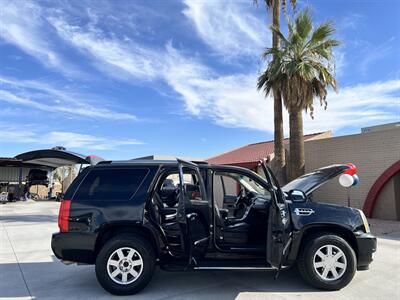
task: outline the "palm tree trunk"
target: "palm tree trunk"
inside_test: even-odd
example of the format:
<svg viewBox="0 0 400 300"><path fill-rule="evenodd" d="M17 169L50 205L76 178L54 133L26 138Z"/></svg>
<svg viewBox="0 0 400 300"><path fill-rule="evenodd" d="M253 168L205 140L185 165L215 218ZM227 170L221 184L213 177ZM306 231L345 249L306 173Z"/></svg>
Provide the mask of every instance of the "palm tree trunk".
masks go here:
<svg viewBox="0 0 400 300"><path fill-rule="evenodd" d="M304 156L304 146L303 127L302 110L298 108L294 108L290 110L289 116L290 136L290 151L289 155L290 159L290 179L292 180L304 174L305 159Z"/></svg>
<svg viewBox="0 0 400 300"><path fill-rule="evenodd" d="M281 94L277 91L274 90L273 94L274 98L274 152L275 156L274 161L274 167L277 179L282 186L286 183L285 157L284 138L283 124L282 109L282 105ZM272 14L273 18L273 24L276 28L280 28L280 0L273 0L273 10ZM272 45L275 49L279 47L279 37L274 31L272 37L273 41Z"/></svg>

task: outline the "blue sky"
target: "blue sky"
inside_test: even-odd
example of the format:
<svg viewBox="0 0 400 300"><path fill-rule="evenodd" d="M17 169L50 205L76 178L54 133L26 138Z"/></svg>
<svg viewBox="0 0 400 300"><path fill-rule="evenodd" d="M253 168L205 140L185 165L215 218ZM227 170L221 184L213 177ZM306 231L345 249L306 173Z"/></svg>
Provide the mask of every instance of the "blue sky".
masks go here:
<svg viewBox="0 0 400 300"><path fill-rule="evenodd" d="M0 0L1 13L0 22L0 156L13 156L24 151L61 145L71 150L87 154L96 154L109 159L125 159L152 154L198 157L208 157L237 146L273 138L273 118L272 101L256 91L256 79L264 65L259 59L264 47L270 46L269 18L263 6L255 7L252 0L222 1L211 0L141 1L36 1ZM335 135L358 133L361 127L400 120L400 1L298 0L298 9L309 6L317 23L332 19L337 29L336 37L342 41L342 46L335 51L339 93L329 92L327 112L316 105L315 119L305 116L305 132L309 133L332 129ZM284 133L288 134L286 113Z"/></svg>

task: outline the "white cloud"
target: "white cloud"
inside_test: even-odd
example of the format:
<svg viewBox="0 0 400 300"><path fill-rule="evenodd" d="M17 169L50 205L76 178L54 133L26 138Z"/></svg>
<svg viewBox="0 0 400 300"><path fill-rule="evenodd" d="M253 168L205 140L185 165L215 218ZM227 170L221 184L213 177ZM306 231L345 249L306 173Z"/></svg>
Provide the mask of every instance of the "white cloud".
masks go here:
<svg viewBox="0 0 400 300"><path fill-rule="evenodd" d="M365 16L359 13L349 13L339 19L340 20L336 22L336 26L340 34L341 33L345 33L346 31L350 31L359 29L360 25L364 25L366 18Z"/></svg>
<svg viewBox="0 0 400 300"><path fill-rule="evenodd" d="M305 128L308 132L326 130L332 129L336 130L347 127L359 127L373 125L379 123L400 121L400 79L381 82L374 82L344 87L340 89L338 94L331 92L328 96L328 107L325 112L321 107L316 105L315 119L311 120L305 117Z"/></svg>
<svg viewBox="0 0 400 300"><path fill-rule="evenodd" d="M38 110L55 113L64 113L84 117L109 119L112 120L137 120L136 116L131 114L118 112L95 105L96 102L100 102L98 98L93 96L82 93L66 91L62 89L58 89L40 81L24 80L13 79L0 76L0 101L22 106L26 106Z"/></svg>
<svg viewBox="0 0 400 300"><path fill-rule="evenodd" d="M12 143L16 142L21 143L34 143L38 141L37 136L35 133L29 130L29 126L19 125L21 126L4 125L0 124L1 135L2 141L6 143L8 142Z"/></svg>
<svg viewBox="0 0 400 300"><path fill-rule="evenodd" d="M207 1L185 0L184 3L187 6L183 12L188 19L192 22L197 32L203 41L215 51L228 59L233 57L254 56L260 56L263 49L270 45L270 33L267 23L262 21L249 11L256 8L251 6L251 1Z"/></svg>
<svg viewBox="0 0 400 300"><path fill-rule="evenodd" d="M378 45L371 45L368 43L364 50L364 55L362 60L360 64L360 70L363 75L366 75L371 66L381 60L388 57L391 54L395 52L395 47L393 47L396 41L396 37L391 37L391 38L382 43Z"/></svg>
<svg viewBox="0 0 400 300"><path fill-rule="evenodd" d="M256 84L257 76L255 72L247 74L238 74L227 76L217 76L198 62L187 60L174 49L170 47L171 68L166 80L174 90L180 94L188 112L199 117L211 118L218 124L224 126L248 128L269 132L273 132L273 102L269 96L266 100L262 94L256 91ZM315 118L313 121L308 115L304 115L304 129L306 133L328 130L337 130L347 127L359 127L384 122L398 121L400 117L400 80L392 80L383 82L375 82L340 88L338 95L331 90L328 96L328 108L326 112L315 99ZM288 135L288 115L284 113L285 131Z"/></svg>
<svg viewBox="0 0 400 300"><path fill-rule="evenodd" d="M212 119L218 124L223 126L249 128L273 133L273 102L270 97L266 98L256 90L257 75L255 71L246 74L218 75L198 61L186 58L170 45L168 45L168 70L164 76L166 81L176 92L180 94L187 111L195 116ZM350 126L358 127L373 124L378 122L395 121L399 119L400 87L400 79L383 82L375 82L355 86L343 87L338 94L331 91L328 96L328 111L321 108L316 98L315 107L315 119L313 120L306 114L304 118L304 124L305 132L312 132L326 130L336 130ZM286 127L286 132L288 135L288 116L284 112L284 120Z"/></svg>
<svg viewBox="0 0 400 300"><path fill-rule="evenodd" d="M273 101L269 98L265 99L262 94L256 91L257 71L251 67L247 67L246 71L222 75L211 67L204 64L200 59L184 55L169 43L164 47L150 47L138 42L134 36L123 38L99 28L96 22L77 27L63 12L46 16L46 21L64 42L85 54L98 69L108 75L131 82L166 82L179 96L187 113L202 118L209 118L221 126L240 127L273 132ZM225 3L210 1L190 1L186 0L184 14L191 21L202 40L216 53L227 59L258 56L262 49L267 46L270 40L267 26L250 12L251 6L248 1L232 1ZM330 91L328 98L328 110L325 111L316 104L315 121L305 116L305 132L365 126L373 123L395 121L399 119L399 104L400 80L366 83L361 85L343 87L337 95ZM42 110L113 119L136 119L132 115L113 111L92 105L90 101L80 101L88 97L72 95L63 90L53 88L40 82L25 81L20 84L5 82L15 87L2 91L0 100L36 108ZM43 22L43 16L34 20L33 25L28 34L33 33L32 40L7 28L5 38L39 59L51 61L51 48L38 30ZM339 73L344 63L343 53L338 52ZM92 137L80 136L81 143L89 142ZM15 21L6 22L20 24L22 19L14 15ZM287 114L284 114L285 124L288 125ZM59 135L55 133L51 138L55 139ZM366 68L372 62L366 61Z"/></svg>
<svg viewBox="0 0 400 300"><path fill-rule="evenodd" d="M136 139L117 139L73 132L59 131L41 132L35 131L32 127L16 126L7 125L7 126L0 124L0 128L2 132L2 142L33 144L36 144L50 147L62 145L68 149L79 149L103 151L114 150L122 150L120 148L144 144Z"/></svg>
<svg viewBox="0 0 400 300"><path fill-rule="evenodd" d="M336 77L340 79L345 73L345 71L344 73L347 64L345 51L341 50L334 50L335 67Z"/></svg>
<svg viewBox="0 0 400 300"><path fill-rule="evenodd" d="M0 0L1 14L1 23L0 38L9 43L18 47L28 54L34 57L47 67L55 68L62 71L64 74L69 75L79 76L80 72L74 67L63 59L54 47L54 43L51 43L47 35L49 26L43 17L44 13L42 7L31 1L14 1Z"/></svg>
<svg viewBox="0 0 400 300"><path fill-rule="evenodd" d="M110 75L120 77L122 72L130 79L153 81L158 80L166 82L181 98L185 105L185 109L191 114L198 116L206 116L210 117L223 126L245 127L254 129L269 130L272 124L273 114L270 101L264 100L256 90L256 71L252 75L242 74L227 76L220 76L210 68L196 59L185 57L169 42L164 49L152 49L137 45L133 41L129 43L116 39L108 38L100 31L95 31L70 25L64 20L52 18L51 22L61 37L90 56L96 66L101 66L102 71L108 71ZM260 99L263 105L257 105ZM260 114L255 120L254 114ZM254 119L249 124L248 119Z"/></svg>
<svg viewBox="0 0 400 300"><path fill-rule="evenodd" d="M218 76L199 62L187 59L180 54L177 50L170 46L168 47L169 57L169 69L164 78L172 88L180 95L187 111L192 114L200 117L211 118L218 124L223 126L242 127L268 131L271 127L273 118L272 102L264 99L256 90L256 74L241 74L226 76Z"/></svg>
<svg viewBox="0 0 400 300"><path fill-rule="evenodd" d="M49 17L48 20L56 30L60 37L76 48L88 55L92 58L96 66L103 71L110 73L114 76L123 78L127 75L134 76L142 80L149 80L157 78L158 74L158 70L162 67L160 58L157 55L158 53L131 41L121 40L105 37L103 32L93 27L87 28L72 25L62 18Z"/></svg>
<svg viewBox="0 0 400 300"><path fill-rule="evenodd" d="M210 118L220 125L225 126L249 128L273 133L273 101L269 98L265 99L262 94L256 91L257 72L253 69L245 73L234 73L230 75L221 75L203 63L199 59L185 56L169 43L163 48L157 49L145 47L132 41L128 43L114 38L107 38L101 31L70 26L65 20L53 19L51 22L64 39L89 55L97 66L112 66L112 72L109 68L103 70L114 76L120 76L122 71L135 80L145 80L153 82L157 80L166 82L180 97L184 104L185 110L192 115L203 118ZM310 132L326 130L336 130L350 126L354 127L368 125L372 123L391 121L398 119L398 112L395 105L398 104L399 80L371 83L358 86L342 88L338 94L330 92L328 98L329 106L326 112L316 103L315 120L311 120L309 116L304 117L305 132ZM289 124L286 112L284 116L285 125Z"/></svg>
<svg viewBox="0 0 400 300"><path fill-rule="evenodd" d="M47 140L46 144L57 145L62 145L68 148L76 148L94 150L112 150L117 149L123 146L136 145L144 144L143 143L134 139L112 139L85 134L69 132L57 131L52 131L46 136Z"/></svg>

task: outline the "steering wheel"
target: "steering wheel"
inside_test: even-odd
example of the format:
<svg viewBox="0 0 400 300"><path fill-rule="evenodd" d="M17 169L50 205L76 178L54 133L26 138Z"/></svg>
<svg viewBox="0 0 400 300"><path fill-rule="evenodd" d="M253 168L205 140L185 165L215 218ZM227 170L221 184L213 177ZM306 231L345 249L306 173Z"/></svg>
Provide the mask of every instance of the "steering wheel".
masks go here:
<svg viewBox="0 0 400 300"><path fill-rule="evenodd" d="M247 194L244 188L241 188L240 192L237 196L235 203L235 207L234 214L236 218L238 214L239 216L240 214L240 212L244 212L247 208L249 200L248 193Z"/></svg>
<svg viewBox="0 0 400 300"><path fill-rule="evenodd" d="M243 188L241 188L241 190L239 194L237 196L235 204L235 208L236 207L242 204L243 204L247 206L251 204L251 199L255 197L254 193L250 191L247 191Z"/></svg>

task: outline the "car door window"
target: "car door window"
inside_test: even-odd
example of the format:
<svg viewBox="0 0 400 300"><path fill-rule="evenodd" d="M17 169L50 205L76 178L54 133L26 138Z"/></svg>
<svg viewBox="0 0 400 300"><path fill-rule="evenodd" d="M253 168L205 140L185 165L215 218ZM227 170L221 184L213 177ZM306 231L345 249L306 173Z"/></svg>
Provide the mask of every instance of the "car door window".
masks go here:
<svg viewBox="0 0 400 300"><path fill-rule="evenodd" d="M202 189L200 185L200 181L197 173L193 170L186 168L183 169L184 181L184 187L188 200L193 203L200 202L207 202L205 195L203 195Z"/></svg>
<svg viewBox="0 0 400 300"><path fill-rule="evenodd" d="M213 192L214 200L218 208L223 209L231 209L234 205L238 196L242 193L247 193L251 192L254 196L260 196L260 199L265 199L266 201L271 199L271 195L269 191L253 178L244 174L240 173L232 172L220 172L218 171L214 173L213 184Z"/></svg>
<svg viewBox="0 0 400 300"><path fill-rule="evenodd" d="M187 200L193 202L203 202L207 200L200 187L200 182L197 173L193 170L187 169L189 168L184 168L183 171L184 185L184 189L186 193ZM180 183L179 176L178 172L169 174L162 183L161 190L174 189L178 187Z"/></svg>
<svg viewBox="0 0 400 300"><path fill-rule="evenodd" d="M74 196L74 200L83 201L107 201L111 200L120 201L128 200L136 193L149 171L148 169L128 169L106 168L104 169L94 169L89 172L80 185Z"/></svg>

